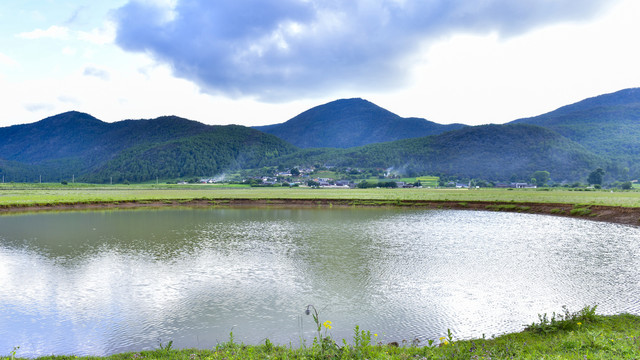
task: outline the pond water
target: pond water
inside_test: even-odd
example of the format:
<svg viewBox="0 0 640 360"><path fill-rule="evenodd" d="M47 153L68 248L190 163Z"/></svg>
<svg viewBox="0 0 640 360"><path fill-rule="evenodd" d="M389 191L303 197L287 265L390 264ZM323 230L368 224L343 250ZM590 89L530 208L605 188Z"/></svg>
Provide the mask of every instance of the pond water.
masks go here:
<svg viewBox="0 0 640 360"><path fill-rule="evenodd" d="M438 339L451 329L456 338L481 337L522 330L523 326L537 320L538 313L560 311L563 304L576 311L587 305L599 304L598 313L640 312L640 228L568 218L511 213L388 209L255 209L177 209L42 213L0 216L0 356L20 347L16 355L30 357L52 354L99 355L156 348L173 340L173 347L209 348L228 340L231 331L236 341L254 345L268 338L275 343L298 346L304 341L309 344L314 334L313 318L303 315L307 305L312 303L320 313L320 321L332 320L331 336L350 340L356 324L377 334L380 342Z"/></svg>

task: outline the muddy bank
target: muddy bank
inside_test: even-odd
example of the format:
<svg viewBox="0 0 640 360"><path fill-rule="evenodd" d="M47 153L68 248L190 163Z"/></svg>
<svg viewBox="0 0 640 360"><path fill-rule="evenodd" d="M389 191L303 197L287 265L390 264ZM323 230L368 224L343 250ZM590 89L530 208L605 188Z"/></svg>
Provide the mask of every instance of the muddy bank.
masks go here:
<svg viewBox="0 0 640 360"><path fill-rule="evenodd" d="M186 206L191 207L229 206L236 207L331 207L335 206L342 207L358 206L363 207L398 207L428 209L449 209L517 212L581 218L590 220L640 226L640 208L593 205L579 205L556 203L531 203L468 201L391 200L314 199L234 199L204 199L101 202L79 203L65 203L45 205L11 206L0 207L0 214L7 213L42 211L104 209L127 208L166 207Z"/></svg>

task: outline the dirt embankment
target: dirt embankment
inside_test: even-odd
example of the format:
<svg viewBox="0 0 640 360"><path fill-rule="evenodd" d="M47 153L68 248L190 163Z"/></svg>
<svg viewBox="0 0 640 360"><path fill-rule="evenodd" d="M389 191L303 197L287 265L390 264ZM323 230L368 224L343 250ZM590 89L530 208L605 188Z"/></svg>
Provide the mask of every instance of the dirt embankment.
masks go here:
<svg viewBox="0 0 640 360"><path fill-rule="evenodd" d="M20 206L8 206L0 208L0 213L6 213L60 210L79 210L121 208L168 207L182 206L199 207L217 206L242 207L331 207L335 206L344 207L396 207L430 209L454 209L496 211L516 212L571 217L637 226L640 226L640 208L619 207L615 206L533 203L495 202L409 200L359 200L337 199L239 199L200 199L178 200L102 202Z"/></svg>

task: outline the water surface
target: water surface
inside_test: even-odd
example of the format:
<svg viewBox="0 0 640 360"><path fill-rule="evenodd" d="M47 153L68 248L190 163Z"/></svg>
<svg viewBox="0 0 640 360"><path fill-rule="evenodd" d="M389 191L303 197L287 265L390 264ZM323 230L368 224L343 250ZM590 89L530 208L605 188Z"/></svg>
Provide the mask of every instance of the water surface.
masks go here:
<svg viewBox="0 0 640 360"><path fill-rule="evenodd" d="M537 313L560 311L563 304L576 311L586 305L598 304L599 313L640 312L640 228L575 219L511 213L390 209L231 209L209 208L45 213L0 216L0 335L0 354L7 354L17 345L19 357L53 354L99 355L155 348L172 340L174 347L210 348L227 339L232 330L236 341L253 344L266 340L295 346L314 337L313 321L303 314L307 304L316 305L322 320L333 321L332 336L350 339L355 325L378 334L381 342L439 338L450 328L458 339L522 330L524 324L537 320Z"/></svg>

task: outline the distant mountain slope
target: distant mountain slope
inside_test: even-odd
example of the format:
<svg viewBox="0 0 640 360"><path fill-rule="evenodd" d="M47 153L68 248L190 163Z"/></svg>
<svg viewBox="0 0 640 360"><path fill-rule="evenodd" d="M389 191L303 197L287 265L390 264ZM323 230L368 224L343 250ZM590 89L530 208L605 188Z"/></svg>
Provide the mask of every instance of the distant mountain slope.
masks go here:
<svg viewBox="0 0 640 360"><path fill-rule="evenodd" d="M583 100L574 104L568 105L551 112L534 117L516 120L512 123L524 123L538 125L553 130L566 137L581 144L586 148L600 155L610 158L615 163L610 171L617 171L615 164L619 167L629 167L638 169L638 154L640 154L640 88L632 88Z"/></svg>
<svg viewBox="0 0 640 360"><path fill-rule="evenodd" d="M284 123L279 124L255 127L255 129L274 135L296 146L303 148L331 147L340 148L346 148L381 142L439 134L451 130L459 129L465 126L461 124L443 125L417 118L403 118L368 101L359 98L339 100L315 107L304 112Z"/></svg>
<svg viewBox="0 0 640 360"><path fill-rule="evenodd" d="M41 120L35 123L0 128L0 156L4 159L36 164L49 160L76 156L81 152L92 151L92 147L96 146L96 141L103 145L101 140L108 131L108 124L101 121L87 114L76 112L68 112Z"/></svg>
<svg viewBox="0 0 640 360"><path fill-rule="evenodd" d="M202 170L221 171L224 164L244 163L244 154L236 148L258 149L262 151L262 158L254 154L253 163L278 155L296 151L295 147L277 138L246 127L236 126L212 126L173 116L147 120L128 120L112 123L105 123L87 114L76 112L67 112L34 123L0 128L0 174L6 175L7 181L34 181L42 175L44 181L58 181L64 178L90 179L104 181L106 175L99 175L101 171L114 171L132 181L141 181L153 179L161 173L171 177L186 176L207 176L216 174L196 172ZM196 145L198 141L191 143L188 139L208 136L208 149L196 148L184 150L201 163L196 166L188 163L176 165L176 158L155 158L152 167L147 167L145 172L132 176L131 172L139 163L139 159L122 154L131 154L132 149L147 149L162 146L168 142L183 142ZM234 156L229 154L238 155L231 161L219 161L218 157ZM174 164L171 168L176 174L171 176L166 170L169 163ZM122 156L131 163L126 165ZM218 165L212 166L211 161ZM111 175L106 177L107 182Z"/></svg>
<svg viewBox="0 0 640 360"><path fill-rule="evenodd" d="M128 120L112 123L106 123L81 112L69 112L50 117L34 123L0 128L0 175L5 175L5 181L38 181L41 174L44 181L58 181L72 178L97 182L114 181L145 181L158 178L214 176L228 170L278 165L291 166L322 164L363 168L397 168L410 175L438 174L506 181L513 177L526 180L537 170L549 171L553 180L584 181L588 173L599 167L603 168L611 181L632 179L640 175L640 89L628 89L588 99L533 118L517 120L507 125L466 126L462 125L438 125L422 119L402 118L362 99L339 100L313 108L284 123L257 128L270 134L240 126L212 126L173 116L144 120ZM301 149L282 139L288 139L301 147L320 146L326 147ZM421 132L434 134L421 137Z"/></svg>
<svg viewBox="0 0 640 360"><path fill-rule="evenodd" d="M162 117L151 120L129 120L112 123L103 122L88 114L72 111L47 118L34 123L0 128L0 156L5 159L33 164L44 164L49 161L67 158L79 158L98 162L110 157L114 151L118 151L125 147L144 142L165 141L172 138L198 134L209 129L209 126L198 122L172 116Z"/></svg>
<svg viewBox="0 0 640 360"><path fill-rule="evenodd" d="M439 135L368 145L362 147L347 149L305 149L282 158L280 162L288 165L322 163L336 166L394 168L403 170L409 175L430 174L443 174L499 180L507 180L514 176L520 179L529 179L533 172L540 170L548 170L555 181L582 179L593 169L604 164L605 160L589 151L580 145L550 130L541 127L523 124L512 125L489 125L469 127Z"/></svg>

